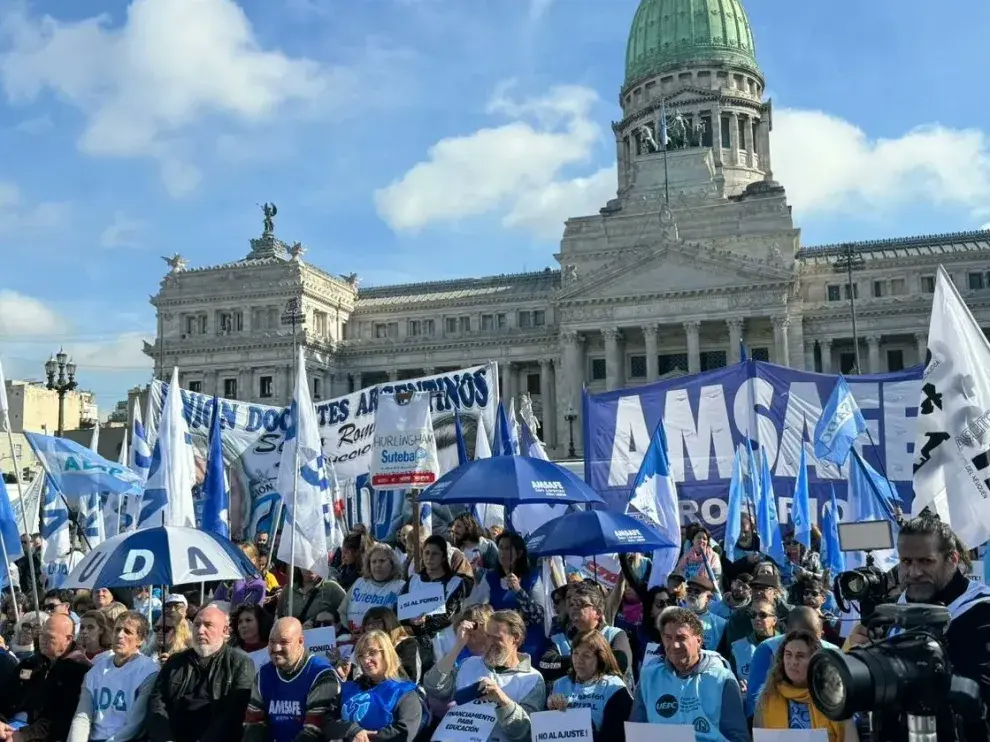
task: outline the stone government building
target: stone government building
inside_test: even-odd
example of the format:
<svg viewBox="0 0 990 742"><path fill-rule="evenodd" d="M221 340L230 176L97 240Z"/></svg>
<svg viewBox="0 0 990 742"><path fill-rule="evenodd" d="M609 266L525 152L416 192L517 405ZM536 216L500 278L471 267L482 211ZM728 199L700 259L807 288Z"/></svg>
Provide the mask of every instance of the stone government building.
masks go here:
<svg viewBox="0 0 990 742"><path fill-rule="evenodd" d="M765 85L748 19L739 0L642 0L631 25L620 97L622 119L613 123L618 163L617 194L596 214L568 219L557 255L559 270L361 289L356 275L337 276L303 261L304 247L283 242L274 234L274 209L266 210L265 229L243 260L196 269L176 254L153 302L159 317L158 339L144 348L162 372L178 364L184 388L264 404L288 404L292 386L292 325L282 321L287 302L297 301L306 323L295 330L305 349L314 398L326 398L389 380L400 380L495 360L500 364L503 398L529 392L544 426L542 435L556 457L567 454L569 407L579 414L582 385L594 392L647 383L664 377L713 369L738 361L741 340L757 359L826 373L851 372L855 365L849 294L856 299L862 372L895 371L923 360L936 268L944 264L980 322L990 327L990 232L972 232L802 248L783 185L774 181L771 161L772 103L763 99ZM660 113L666 114L669 147L658 152ZM851 253L857 264L851 288L840 263ZM579 450L581 425L577 420L573 430Z"/></svg>

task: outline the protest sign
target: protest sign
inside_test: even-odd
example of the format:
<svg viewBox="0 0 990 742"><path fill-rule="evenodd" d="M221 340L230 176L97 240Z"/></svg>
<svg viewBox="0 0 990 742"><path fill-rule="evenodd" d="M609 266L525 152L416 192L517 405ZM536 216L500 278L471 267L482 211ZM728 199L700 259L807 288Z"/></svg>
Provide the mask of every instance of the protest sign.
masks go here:
<svg viewBox="0 0 990 742"><path fill-rule="evenodd" d="M574 740L578 742L591 742L593 738L591 712L590 708L572 708L564 711L550 711L538 712L530 714L531 724L531 736L532 742L558 742L562 740Z"/></svg>
<svg viewBox="0 0 990 742"><path fill-rule="evenodd" d="M496 724L496 718L494 706L488 703L474 702L467 704L455 706L448 709L441 723L432 737L433 742L487 742Z"/></svg>
<svg viewBox="0 0 990 742"><path fill-rule="evenodd" d="M411 488L424 488L435 482L440 472L430 407L430 392L417 391L412 393L408 400L400 400L396 394L380 396L373 442L370 466L371 486L376 489Z"/></svg>
<svg viewBox="0 0 990 742"><path fill-rule="evenodd" d="M410 620L429 615L443 614L446 606L446 597L443 584L438 582L421 583L408 593L397 596L397 616L400 621Z"/></svg>

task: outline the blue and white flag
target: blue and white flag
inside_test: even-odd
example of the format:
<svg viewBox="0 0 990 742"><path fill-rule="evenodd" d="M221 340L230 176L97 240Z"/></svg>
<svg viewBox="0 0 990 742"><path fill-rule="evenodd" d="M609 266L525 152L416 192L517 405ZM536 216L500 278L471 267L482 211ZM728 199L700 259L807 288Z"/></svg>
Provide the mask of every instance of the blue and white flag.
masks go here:
<svg viewBox="0 0 990 742"><path fill-rule="evenodd" d="M840 375L822 413L815 430L814 450L817 457L841 466L845 464L855 441L867 428L866 422L854 397L845 380L844 376Z"/></svg>
<svg viewBox="0 0 990 742"><path fill-rule="evenodd" d="M85 538L84 541L90 548L94 548L106 539L104 516L103 499L98 491L79 497L79 505L78 520L81 532Z"/></svg>
<svg viewBox="0 0 990 742"><path fill-rule="evenodd" d="M676 486L671 473L662 420L654 432L633 486L633 494L627 505L626 512L635 511L652 523L672 543L681 544L680 520ZM676 547L656 550L653 555L649 587L666 584L667 576L674 571L679 557L679 551Z"/></svg>
<svg viewBox="0 0 990 742"><path fill-rule="evenodd" d="M776 497L774 492L771 471L765 452L761 450L761 480L760 497L757 510L757 530L763 552L781 567L786 566L787 560L783 545L783 541L778 518Z"/></svg>
<svg viewBox="0 0 990 742"><path fill-rule="evenodd" d="M505 528L505 513L503 505L480 503L473 506L473 512L475 517L485 530L495 526ZM483 416L479 416L477 424L474 453L474 460L491 458L493 454Z"/></svg>
<svg viewBox="0 0 990 742"><path fill-rule="evenodd" d="M165 526L196 527L193 489L196 484L197 473L193 446L184 413L176 366L173 370L171 382L166 397L152 456L152 463L142 499L138 528Z"/></svg>
<svg viewBox="0 0 990 742"><path fill-rule="evenodd" d="M300 347L294 395L288 414L288 423L280 459L276 488L281 495L285 514L285 520L277 558L290 565L314 572L325 578L328 574L328 548L324 512L325 493L329 488L318 424L308 385L304 352Z"/></svg>
<svg viewBox="0 0 990 742"><path fill-rule="evenodd" d="M855 450L850 461L849 474L849 491L848 506L851 510L848 520L852 522L877 521L889 520L895 546L899 528L896 522L895 506L897 502L894 497L895 490L890 482L872 468ZM873 555L880 569L888 570L897 565L899 560L896 548L874 550ZM850 568L865 565L865 552L850 552L846 557L846 561Z"/></svg>
<svg viewBox="0 0 990 742"><path fill-rule="evenodd" d="M809 549L811 546L812 524L807 460L805 448L802 444L798 474L796 481L792 506L793 538Z"/></svg>
<svg viewBox="0 0 990 742"><path fill-rule="evenodd" d="M152 458L152 452L147 429L143 421L139 400L135 400L134 416L131 434L130 468L146 481L150 470Z"/></svg>
<svg viewBox="0 0 990 742"><path fill-rule="evenodd" d="M46 565L54 564L71 552L71 538L69 526L69 510L64 499L61 495L51 476L45 474L42 502L40 533L44 543L42 554L42 562Z"/></svg>
<svg viewBox="0 0 990 742"><path fill-rule="evenodd" d="M516 449L512 439L512 428L504 404L500 401L497 408L494 441L492 449L492 455L496 456L513 455Z"/></svg>
<svg viewBox="0 0 990 742"><path fill-rule="evenodd" d="M746 498L742 470L743 465L742 458L742 449L738 448L734 457L732 474L729 488L727 512L725 529L724 546L726 557L731 563L739 558L736 554L736 545L741 534L742 508L743 502Z"/></svg>
<svg viewBox="0 0 990 742"><path fill-rule="evenodd" d="M0 586L6 586L9 580L8 565L12 563L23 556L23 552L20 540L20 532L2 475L0 477L0 539L3 547L0 562ZM0 374L0 384L4 383Z"/></svg>
<svg viewBox="0 0 990 742"><path fill-rule="evenodd" d="M461 466L469 462L467 451L466 442L464 438L463 427L461 421L459 410L455 409L454 415L455 421L455 428L456 444L458 459L458 466Z"/></svg>
<svg viewBox="0 0 990 742"><path fill-rule="evenodd" d="M219 401L215 396L210 430L205 474L201 490L203 502L201 529L228 538L230 537L229 511L230 493L224 462L219 409Z"/></svg>
<svg viewBox="0 0 990 742"><path fill-rule="evenodd" d="M116 494L136 492L140 493L143 482L133 471L101 457L85 447L67 438L60 438L27 432L25 436L55 487L75 506L81 496L96 492L105 492Z"/></svg>
<svg viewBox="0 0 990 742"><path fill-rule="evenodd" d="M569 507L565 505L530 504L516 507L511 511L511 521L514 530L524 538L529 534L534 532L546 523L567 513ZM521 455L548 461L548 457L542 443L533 433L529 425L522 423L520 437Z"/></svg>
<svg viewBox="0 0 990 742"><path fill-rule="evenodd" d="M846 569L845 562L845 556L841 549L838 530L839 520L839 513L834 488L833 486L828 506L825 510L823 517L822 532L822 550L821 559L823 567L829 571L831 579L835 577Z"/></svg>

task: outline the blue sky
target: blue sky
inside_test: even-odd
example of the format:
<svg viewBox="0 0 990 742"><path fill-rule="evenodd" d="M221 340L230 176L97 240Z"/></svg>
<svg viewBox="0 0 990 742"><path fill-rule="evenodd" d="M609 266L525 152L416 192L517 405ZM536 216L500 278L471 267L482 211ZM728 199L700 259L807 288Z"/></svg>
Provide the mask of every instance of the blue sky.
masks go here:
<svg viewBox="0 0 990 742"><path fill-rule="evenodd" d="M609 129L622 79L626 36L637 0L194 0L11 0L0 5L0 352L10 377L38 377L45 358L62 343L78 357L83 385L97 391L103 412L149 375L140 340L154 334L154 315L147 301L167 268L160 257L178 251L196 266L242 258L261 225L258 202L278 203L277 234L308 246L307 260L336 273L358 272L365 285L538 269L551 264L564 217L596 211L614 189L614 148ZM990 221L990 111L980 86L990 5L982 0L956 0L952 15L923 0L834 1L750 0L746 3L775 112L774 172L787 189L805 244L972 229Z"/></svg>

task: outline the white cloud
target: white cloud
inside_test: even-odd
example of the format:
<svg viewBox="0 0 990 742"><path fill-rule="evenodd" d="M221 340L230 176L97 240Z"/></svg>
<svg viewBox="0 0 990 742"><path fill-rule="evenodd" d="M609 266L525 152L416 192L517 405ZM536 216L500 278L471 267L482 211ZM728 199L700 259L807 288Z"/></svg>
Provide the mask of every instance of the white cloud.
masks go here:
<svg viewBox="0 0 990 742"><path fill-rule="evenodd" d="M601 205L615 192L614 168L612 182L606 186L605 171L571 181L562 174L566 168L589 163L601 136L601 128L589 115L597 96L591 89L577 86L557 86L543 96L519 101L510 98L507 84L496 89L487 111L513 119L502 126L482 129L468 135L444 138L431 147L426 159L374 195L378 214L394 229L416 231L431 223L452 221L501 210L505 226L524 227L543 237L560 237L562 219ZM568 198L577 198L577 202L566 204Z"/></svg>
<svg viewBox="0 0 990 742"><path fill-rule="evenodd" d="M176 141L199 119L216 114L242 124L268 122L276 112L283 116L291 103L322 105L346 84L344 71L328 69L313 61L262 48L244 11L232 0L132 0L123 27L113 28L108 14L69 23L47 16L31 17L20 4L19 9L0 16L0 40L8 50L0 56L0 81L12 102L30 102L47 89L85 113L86 125L78 143L81 150L93 156L122 157L151 157L160 163L167 186L178 195L196 186L199 176Z"/></svg>
<svg viewBox="0 0 990 742"><path fill-rule="evenodd" d="M69 215L69 204L54 202L44 202L34 205L26 203L18 186L10 182L0 181L0 237L12 234L22 234L27 231L51 229L64 223Z"/></svg>
<svg viewBox="0 0 990 742"><path fill-rule="evenodd" d="M37 299L9 290L0 290L0 341L15 341L19 338L41 335L53 335L64 331L65 327L59 315Z"/></svg>
<svg viewBox="0 0 990 742"><path fill-rule="evenodd" d="M981 225L979 229L987 231L990 231L990 222L987 223L982 225Z"/></svg>
<svg viewBox="0 0 990 742"><path fill-rule="evenodd" d="M861 129L852 123L819 111L783 109L775 113L772 146L774 177L787 189L789 200L798 212L841 212L889 209L920 202L968 207L978 214L990 213L990 143L985 133L977 129L951 129L936 124L915 128L900 137L891 139L872 139Z"/></svg>
<svg viewBox="0 0 990 742"><path fill-rule="evenodd" d="M102 247L111 249L115 248L134 247L139 244L140 236L144 226L142 222L130 218L122 212L118 211L114 216L113 220L102 232L100 236L100 243Z"/></svg>
<svg viewBox="0 0 990 742"><path fill-rule="evenodd" d="M70 342L65 345L65 349L82 369L90 368L90 372L99 371L153 369L154 361L142 351L144 340L153 341L153 333L124 332L103 341L93 342Z"/></svg>
<svg viewBox="0 0 990 742"><path fill-rule="evenodd" d="M35 135L43 133L51 129L54 125L50 116L46 114L39 116L33 117L23 120L14 126L14 130L20 133L31 135Z"/></svg>

